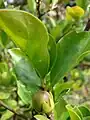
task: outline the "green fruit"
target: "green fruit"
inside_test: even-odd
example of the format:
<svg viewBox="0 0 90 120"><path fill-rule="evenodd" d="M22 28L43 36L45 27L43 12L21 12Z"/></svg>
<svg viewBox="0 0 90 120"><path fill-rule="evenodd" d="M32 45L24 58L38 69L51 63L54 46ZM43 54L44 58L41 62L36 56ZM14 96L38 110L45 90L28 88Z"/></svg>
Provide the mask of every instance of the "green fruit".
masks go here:
<svg viewBox="0 0 90 120"><path fill-rule="evenodd" d="M10 76L8 72L2 72L4 73L0 73L0 85L7 86L9 85L11 81Z"/></svg>
<svg viewBox="0 0 90 120"><path fill-rule="evenodd" d="M43 91L41 90L36 93L35 94L32 99L32 104L34 109L38 112L42 112L47 114L51 112L52 112L52 111L54 108L54 103L52 94L46 91Z"/></svg>

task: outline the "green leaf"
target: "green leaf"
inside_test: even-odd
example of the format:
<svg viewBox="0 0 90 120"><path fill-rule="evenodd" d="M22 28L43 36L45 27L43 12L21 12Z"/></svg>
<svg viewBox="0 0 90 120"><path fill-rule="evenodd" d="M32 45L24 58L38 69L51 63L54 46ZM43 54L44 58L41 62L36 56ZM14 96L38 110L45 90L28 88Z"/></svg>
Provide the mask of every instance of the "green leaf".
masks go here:
<svg viewBox="0 0 90 120"><path fill-rule="evenodd" d="M10 107L12 109L16 111L18 109L17 102L16 101L12 99L7 99L9 100L4 101L6 105ZM11 120L10 119L13 115L13 114L11 111L7 110L6 110L2 115L0 119L1 120L9 120L7 119Z"/></svg>
<svg viewBox="0 0 90 120"><path fill-rule="evenodd" d="M63 34L64 30L63 32L64 28L66 31L66 24L67 24L65 20L61 20L63 21L60 21L60 23L57 23L56 26L50 29L50 34L54 37L55 41L58 41L60 38L64 33ZM70 25L69 24L69 26L70 26Z"/></svg>
<svg viewBox="0 0 90 120"><path fill-rule="evenodd" d="M29 9L31 12L35 12L36 8L36 4L35 0L27 0L28 5Z"/></svg>
<svg viewBox="0 0 90 120"><path fill-rule="evenodd" d="M16 101L13 99L9 99L4 101L5 103L6 104L13 109L16 110L18 107L17 101Z"/></svg>
<svg viewBox="0 0 90 120"><path fill-rule="evenodd" d="M78 115L82 120L83 116L81 112L76 105L73 109Z"/></svg>
<svg viewBox="0 0 90 120"><path fill-rule="evenodd" d="M56 102L59 98L59 95L60 97L65 90L66 90L65 95L67 91L72 87L73 83L74 82L68 82L66 83L59 83L54 86L54 92Z"/></svg>
<svg viewBox="0 0 90 120"><path fill-rule="evenodd" d="M55 120L61 120L62 116L64 112L67 112L65 105L66 107L66 101L61 97L57 103L55 105L55 112L56 116L55 114L56 118Z"/></svg>
<svg viewBox="0 0 90 120"><path fill-rule="evenodd" d="M11 94L10 93L3 90L4 91L0 91L0 100L7 99L9 98Z"/></svg>
<svg viewBox="0 0 90 120"><path fill-rule="evenodd" d="M18 93L19 97L20 97L24 104L30 104L32 99L31 94L32 96L31 91L27 90L27 89L24 84L23 84L19 81L17 81Z"/></svg>
<svg viewBox="0 0 90 120"><path fill-rule="evenodd" d="M13 113L11 112L12 111L6 110L1 117L0 120L6 120L10 119L13 115Z"/></svg>
<svg viewBox="0 0 90 120"><path fill-rule="evenodd" d="M40 78L38 77L33 67L30 63L27 58L22 52L20 49L14 48L12 49L10 49L9 52L12 57L14 65L14 69L18 79L24 83L24 84L29 85L40 86L41 84Z"/></svg>
<svg viewBox="0 0 90 120"><path fill-rule="evenodd" d="M70 120L70 117L68 112L63 112L62 115L59 120Z"/></svg>
<svg viewBox="0 0 90 120"><path fill-rule="evenodd" d="M90 32L83 32L77 33L74 31L75 32L71 32L64 36L57 44L57 59L55 64L53 68L52 69L51 74L51 78L52 86L54 86L58 81L62 79L64 75L68 73L71 69L72 68L77 64L77 61L80 56L87 51L90 51Z"/></svg>
<svg viewBox="0 0 90 120"><path fill-rule="evenodd" d="M48 44L49 39L47 30L43 23L38 19L31 14L23 11L17 10L0 10L0 25L1 29L2 29L9 35L16 45L22 49L28 57L30 61L33 65L35 69L38 73L40 77L45 77L46 73L48 72L49 64L49 55L47 46Z"/></svg>
<svg viewBox="0 0 90 120"><path fill-rule="evenodd" d="M49 120L49 119L42 115L36 115L33 117L37 119L35 120Z"/></svg>
<svg viewBox="0 0 90 120"><path fill-rule="evenodd" d="M6 86L0 85L0 100L7 100L9 97L10 99L10 97L12 94L15 88L13 88L8 85L8 87Z"/></svg>
<svg viewBox="0 0 90 120"><path fill-rule="evenodd" d="M86 10L88 4L88 0L76 0L76 4Z"/></svg>
<svg viewBox="0 0 90 120"><path fill-rule="evenodd" d="M7 34L3 31L1 31L0 35L3 46L6 46L8 44L9 40Z"/></svg>
<svg viewBox="0 0 90 120"><path fill-rule="evenodd" d="M51 35L49 35L49 38L48 49L50 56L50 68L51 70L54 64L55 64L56 58L56 45L55 41Z"/></svg>
<svg viewBox="0 0 90 120"><path fill-rule="evenodd" d="M67 105L66 107L70 115L71 120L81 120L81 118L79 116L73 109L70 105Z"/></svg>
<svg viewBox="0 0 90 120"><path fill-rule="evenodd" d="M84 118L85 117L90 116L90 110L85 106L79 106L78 108L81 112Z"/></svg>
<svg viewBox="0 0 90 120"><path fill-rule="evenodd" d="M25 104L29 104L31 101L31 95L35 93L41 84L40 78L38 77L32 65L28 61L27 57L23 54L21 50L16 48L12 48L14 49L10 49L9 52L12 57L14 65L14 70L17 76L17 79L20 81L17 81L18 90L18 94L19 96Z"/></svg>

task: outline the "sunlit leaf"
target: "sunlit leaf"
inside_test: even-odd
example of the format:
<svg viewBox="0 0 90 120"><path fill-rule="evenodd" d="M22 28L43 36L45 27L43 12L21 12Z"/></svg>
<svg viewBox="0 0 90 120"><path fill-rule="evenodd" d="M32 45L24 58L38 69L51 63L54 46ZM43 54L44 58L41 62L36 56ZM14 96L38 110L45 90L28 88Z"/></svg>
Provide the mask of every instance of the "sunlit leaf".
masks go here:
<svg viewBox="0 0 90 120"><path fill-rule="evenodd" d="M0 10L0 25L1 29L2 29L9 35L16 45L22 49L28 57L30 61L33 65L35 69L40 77L44 77L48 71L49 65L49 55L47 46L48 44L49 39L47 30L43 23L38 19L31 14L23 11L15 10L9 10L4 9L6 10Z"/></svg>
<svg viewBox="0 0 90 120"><path fill-rule="evenodd" d="M80 116L76 113L70 105L67 105L66 107L70 115L71 120L81 120Z"/></svg>
<svg viewBox="0 0 90 120"><path fill-rule="evenodd" d="M52 85L54 85L60 80L64 77L64 75L68 73L71 69L72 68L77 64L78 59L81 55L87 51L90 51L90 32L82 32L78 33L74 32L71 32L66 35L60 40L59 41L57 44L57 59L55 64L51 72L51 79Z"/></svg>

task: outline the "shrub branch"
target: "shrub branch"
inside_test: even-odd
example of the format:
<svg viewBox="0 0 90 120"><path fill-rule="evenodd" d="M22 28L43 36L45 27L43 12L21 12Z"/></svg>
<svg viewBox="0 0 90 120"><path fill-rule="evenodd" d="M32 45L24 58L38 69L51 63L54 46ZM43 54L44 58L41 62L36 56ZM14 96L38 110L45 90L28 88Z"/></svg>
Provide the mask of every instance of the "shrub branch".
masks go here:
<svg viewBox="0 0 90 120"><path fill-rule="evenodd" d="M18 113L11 108L2 101L0 99L0 105L13 113L15 114L13 115L16 115L26 120L27 118L27 117L23 115Z"/></svg>

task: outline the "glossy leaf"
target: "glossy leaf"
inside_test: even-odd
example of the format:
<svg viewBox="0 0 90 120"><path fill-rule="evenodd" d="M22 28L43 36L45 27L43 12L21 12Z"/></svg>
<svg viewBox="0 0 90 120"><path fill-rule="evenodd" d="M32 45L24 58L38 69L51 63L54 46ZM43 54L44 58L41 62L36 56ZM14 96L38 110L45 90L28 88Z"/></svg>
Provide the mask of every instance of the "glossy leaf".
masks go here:
<svg viewBox="0 0 90 120"><path fill-rule="evenodd" d="M33 117L37 119L35 120L49 120L49 119L42 115L36 115Z"/></svg>
<svg viewBox="0 0 90 120"><path fill-rule="evenodd" d="M62 112L62 115L59 120L70 120L70 117L68 112L64 112L63 114Z"/></svg>
<svg viewBox="0 0 90 120"><path fill-rule="evenodd" d="M84 118L85 117L90 116L90 111L87 107L83 106L79 106L78 108L81 112Z"/></svg>
<svg viewBox="0 0 90 120"><path fill-rule="evenodd" d="M14 65L14 70L16 74L17 78L19 81L17 81L18 93L19 96L24 103L24 104L28 104L31 103L31 98L32 94L34 94L37 90L41 84L40 78L38 77L33 67L28 60L21 50L16 48L12 48L14 49L10 49L9 52L12 57L12 58Z"/></svg>
<svg viewBox="0 0 90 120"><path fill-rule="evenodd" d="M82 120L83 118L83 116L81 112L77 106L76 105L73 109L78 115Z"/></svg>
<svg viewBox="0 0 90 120"><path fill-rule="evenodd" d="M14 65L14 69L18 79L27 85L32 85L33 84L35 86L40 86L41 84L41 82L35 71L33 67L27 59L25 55L22 53L20 49L14 48L16 49L10 49L9 52L12 57Z"/></svg>
<svg viewBox="0 0 90 120"><path fill-rule="evenodd" d="M68 82L66 83L60 83L62 84L59 83L54 86L54 90L55 100L58 100L59 99L59 95L60 97L66 89L65 95L67 91L72 87L73 83L74 82Z"/></svg>
<svg viewBox="0 0 90 120"><path fill-rule="evenodd" d="M49 37L48 49L50 56L50 68L51 70L56 60L56 44L54 39L50 34Z"/></svg>
<svg viewBox="0 0 90 120"><path fill-rule="evenodd" d="M55 105L55 112L56 116L55 114L56 118L55 120L61 120L62 116L64 112L67 112L65 105L66 107L66 101L61 97L57 103Z"/></svg>
<svg viewBox="0 0 90 120"><path fill-rule="evenodd" d="M79 116L73 109L70 105L67 105L66 107L70 115L71 120L81 120L81 118Z"/></svg>
<svg viewBox="0 0 90 120"><path fill-rule="evenodd" d="M90 51L90 32L82 32L78 33L74 32L71 32L69 33L62 38L57 44L57 59L55 64L51 72L51 81L53 86L60 80L62 79L65 74L67 74L67 71L68 73L71 69L72 68L77 64L77 61L79 57L80 56L87 51Z"/></svg>
<svg viewBox="0 0 90 120"><path fill-rule="evenodd" d="M31 14L23 11L15 10L0 10L0 25L1 29L2 29L9 35L16 45L22 49L28 57L30 61L33 65L38 73L40 77L44 77L48 71L49 65L49 55L47 46L48 44L49 39L47 30L46 29L42 22Z"/></svg>

